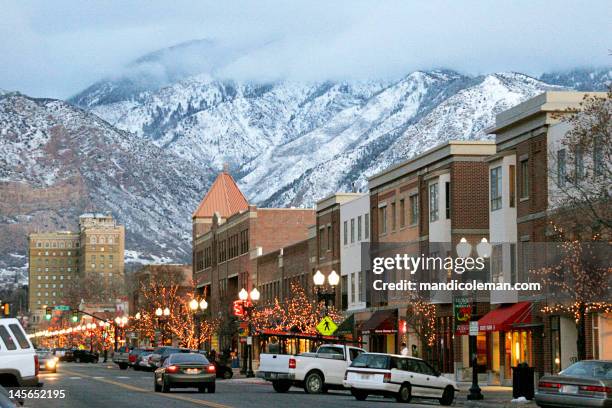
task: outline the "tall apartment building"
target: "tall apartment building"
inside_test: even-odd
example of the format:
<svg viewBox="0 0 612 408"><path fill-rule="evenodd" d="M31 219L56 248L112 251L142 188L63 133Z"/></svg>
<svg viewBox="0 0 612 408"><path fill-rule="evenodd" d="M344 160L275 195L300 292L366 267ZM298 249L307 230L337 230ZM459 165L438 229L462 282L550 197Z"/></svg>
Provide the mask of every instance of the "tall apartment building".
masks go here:
<svg viewBox="0 0 612 408"><path fill-rule="evenodd" d="M67 288L71 281L77 277L92 273L99 273L106 283L113 279L123 280L124 274L124 226L118 225L111 215L105 214L85 214L79 217L79 232L67 231L30 233L28 239L29 273L29 308L32 318L32 323L37 324L41 319L47 306L55 306L64 304Z"/></svg>
<svg viewBox="0 0 612 408"><path fill-rule="evenodd" d="M442 257L454 256L454 247L464 237L475 246L481 239L489 237L488 206L488 163L484 160L495 153L495 143L488 141L450 141L427 151L374 176L369 179L370 196L371 240L373 248L400 244L411 257L423 254ZM365 319L361 325L372 351L398 352L400 340L398 319L407 314L408 300L403 292L369 292L367 300L369 306L376 308L367 313L359 313L357 321ZM421 356L437 361L439 369L446 373L452 373L470 365L467 333L459 331L455 334L453 320L453 292L432 292L428 300L436 305L436 335L439 340L429 356ZM443 270L427 271L427 279L446 280L448 271ZM404 271L390 271L386 281L396 281L409 278Z"/></svg>
<svg viewBox="0 0 612 408"><path fill-rule="evenodd" d="M311 209L279 208L260 208L249 204L231 176L226 172L221 172L193 215L193 274L199 294L207 298L212 315L229 315L231 303L238 298L238 292L243 288L250 290L257 282L257 269L255 259L260 255L274 251L287 245L308 239L308 227L315 223L315 212ZM219 342L218 347L237 347L235 334L226 333L218 338Z"/></svg>

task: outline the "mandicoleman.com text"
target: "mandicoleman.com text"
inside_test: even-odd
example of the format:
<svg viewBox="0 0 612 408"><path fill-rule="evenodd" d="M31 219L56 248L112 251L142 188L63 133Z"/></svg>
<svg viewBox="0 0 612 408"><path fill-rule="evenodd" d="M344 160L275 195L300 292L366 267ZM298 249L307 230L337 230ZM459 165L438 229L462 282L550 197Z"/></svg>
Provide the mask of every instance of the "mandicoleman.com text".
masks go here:
<svg viewBox="0 0 612 408"><path fill-rule="evenodd" d="M382 280L375 280L372 285L373 289L379 291L475 291L539 291L541 287L540 283L534 282L511 283L503 282L483 282L474 280L465 282L461 281L453 280L446 282L416 282L408 280L402 280L395 282L385 282Z"/></svg>

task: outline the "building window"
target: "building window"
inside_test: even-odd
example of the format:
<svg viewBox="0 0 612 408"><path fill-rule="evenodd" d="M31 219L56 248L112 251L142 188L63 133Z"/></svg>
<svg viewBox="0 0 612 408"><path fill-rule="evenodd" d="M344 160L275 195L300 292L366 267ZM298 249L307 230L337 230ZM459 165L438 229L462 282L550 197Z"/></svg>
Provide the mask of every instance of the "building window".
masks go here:
<svg viewBox="0 0 612 408"><path fill-rule="evenodd" d="M392 230L395 231L396 229L396 221L397 217L396 210L396 204L394 201L391 205L391 209L392 215L391 213L392 221Z"/></svg>
<svg viewBox="0 0 612 408"><path fill-rule="evenodd" d="M36 247L41 248L42 247L42 243L41 242L37 242L36 245Z"/></svg>
<svg viewBox="0 0 612 408"><path fill-rule="evenodd" d="M358 216L357 223L357 240L360 241L362 240L362 216Z"/></svg>
<svg viewBox="0 0 612 408"><path fill-rule="evenodd" d="M341 300L342 310L346 310L348 305L348 277L349 276L345 275L341 277Z"/></svg>
<svg viewBox="0 0 612 408"><path fill-rule="evenodd" d="M354 243L355 241L355 220L353 217L351 220L351 230L350 228L351 243Z"/></svg>
<svg viewBox="0 0 612 408"><path fill-rule="evenodd" d="M356 275L354 271L350 276L351 293L350 300L351 298L351 303L355 303L356 295L356 290L357 292L356 285Z"/></svg>
<svg viewBox="0 0 612 408"><path fill-rule="evenodd" d="M490 200L491 212L502 208L502 170L500 166L490 169Z"/></svg>
<svg viewBox="0 0 612 408"><path fill-rule="evenodd" d="M515 206L515 201L516 195L515 191L516 187L516 172L515 165L510 165L509 168L509 206L512 208L516 207Z"/></svg>
<svg viewBox="0 0 612 408"><path fill-rule="evenodd" d="M91 236L90 241L91 244L96 244L96 238L95 236Z"/></svg>
<svg viewBox="0 0 612 408"><path fill-rule="evenodd" d="M524 160L520 162L520 178L521 182L520 189L521 198L529 198L529 179L528 160Z"/></svg>
<svg viewBox="0 0 612 408"><path fill-rule="evenodd" d="M330 251L332 250L332 228L333 227L329 226L327 228L327 250Z"/></svg>
<svg viewBox="0 0 612 408"><path fill-rule="evenodd" d="M416 195L411 195L409 199L410 201L410 210L411 214L410 221L411 225L415 225L418 223L419 211L418 199L418 195L414 194Z"/></svg>
<svg viewBox="0 0 612 408"><path fill-rule="evenodd" d="M557 151L557 182L559 186L564 186L567 178L566 169L566 149L561 149Z"/></svg>
<svg viewBox="0 0 612 408"><path fill-rule="evenodd" d="M429 207L430 222L437 221L439 219L438 208L438 183L433 183L429 185Z"/></svg>
<svg viewBox="0 0 612 408"><path fill-rule="evenodd" d="M364 224L365 232L364 237L365 239L369 239L370 224L369 219L369 215L367 212L364 216Z"/></svg>
<svg viewBox="0 0 612 408"><path fill-rule="evenodd" d="M575 163L575 181L576 183L580 181L584 176L584 162L583 151L581 147L580 146L576 146L575 151L575 159L574 157Z"/></svg>
<svg viewBox="0 0 612 408"><path fill-rule="evenodd" d="M450 186L450 182L445 182L445 217L446 219L450 219L451 207L451 201Z"/></svg>
<svg viewBox="0 0 612 408"><path fill-rule="evenodd" d="M387 210L386 206L384 206L379 209L380 217L380 233L384 235L387 231Z"/></svg>
<svg viewBox="0 0 612 408"><path fill-rule="evenodd" d="M343 241L344 245L347 245L348 241L348 221L344 221L343 226L343 232L344 236Z"/></svg>
<svg viewBox="0 0 612 408"><path fill-rule="evenodd" d="M400 202L400 227L404 227L406 219L405 214L406 209L405 208L405 199L401 199Z"/></svg>

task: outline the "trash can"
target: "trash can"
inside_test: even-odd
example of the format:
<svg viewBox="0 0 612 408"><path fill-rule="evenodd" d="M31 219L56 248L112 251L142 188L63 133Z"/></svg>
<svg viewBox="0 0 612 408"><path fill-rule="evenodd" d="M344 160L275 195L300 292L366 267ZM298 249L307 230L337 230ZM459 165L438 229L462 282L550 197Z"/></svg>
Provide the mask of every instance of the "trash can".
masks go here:
<svg viewBox="0 0 612 408"><path fill-rule="evenodd" d="M531 400L534 398L534 367L529 367L527 363L522 363L515 367L512 367L513 373L513 398L525 397L526 399Z"/></svg>

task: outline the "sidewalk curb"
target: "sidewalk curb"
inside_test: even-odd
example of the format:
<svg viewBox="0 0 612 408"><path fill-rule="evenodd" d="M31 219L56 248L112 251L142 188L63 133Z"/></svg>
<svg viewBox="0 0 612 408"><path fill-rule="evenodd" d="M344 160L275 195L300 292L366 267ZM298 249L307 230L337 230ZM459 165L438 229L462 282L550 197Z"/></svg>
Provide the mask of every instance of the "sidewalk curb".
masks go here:
<svg viewBox="0 0 612 408"><path fill-rule="evenodd" d="M467 400L464 405L465 407L480 408L532 408L537 407L535 401L531 401L522 403L519 403L507 401L471 401Z"/></svg>

